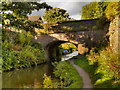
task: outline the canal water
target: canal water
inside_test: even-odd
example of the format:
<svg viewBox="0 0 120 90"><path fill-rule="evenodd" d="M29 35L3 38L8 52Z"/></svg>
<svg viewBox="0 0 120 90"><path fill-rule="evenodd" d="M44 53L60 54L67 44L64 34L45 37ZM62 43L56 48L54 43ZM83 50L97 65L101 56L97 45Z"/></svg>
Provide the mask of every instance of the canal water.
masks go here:
<svg viewBox="0 0 120 90"><path fill-rule="evenodd" d="M61 61L64 61L69 59L73 57L73 56L77 56L78 55L78 51L73 51L73 53L67 54L63 56L62 57Z"/></svg>
<svg viewBox="0 0 120 90"><path fill-rule="evenodd" d="M44 63L46 64L37 65L39 66L24 69L20 70L16 70L7 72L3 72L2 75L2 88L39 88L43 81L43 77L45 73L49 76L52 76L50 77L55 78L55 77L53 73L53 66L49 63Z"/></svg>
<svg viewBox="0 0 120 90"><path fill-rule="evenodd" d="M3 72L2 75L2 88L40 88L41 85L43 81L43 78L44 74L48 74L47 75L52 77L52 79L56 80L58 79L54 76L53 71L54 67L50 64L52 63L44 63L46 64L37 65L39 66L29 68L11 71L7 72ZM73 53L65 55L62 57L62 61L67 60L73 57L74 56L78 55L78 51L74 51Z"/></svg>

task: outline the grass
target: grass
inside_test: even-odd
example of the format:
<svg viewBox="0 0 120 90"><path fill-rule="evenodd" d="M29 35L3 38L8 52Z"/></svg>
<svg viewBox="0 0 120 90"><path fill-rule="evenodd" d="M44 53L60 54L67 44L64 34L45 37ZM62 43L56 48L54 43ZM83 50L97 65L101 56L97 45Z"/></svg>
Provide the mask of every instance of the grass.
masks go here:
<svg viewBox="0 0 120 90"><path fill-rule="evenodd" d="M64 62L69 64L66 64L71 67L70 73L69 71L67 72L72 74L70 78L73 78L73 83L69 86L66 88L82 88L83 84L82 78L80 76L76 69L71 65L70 64L69 62Z"/></svg>
<svg viewBox="0 0 120 90"><path fill-rule="evenodd" d="M82 88L83 84L83 83L82 79L77 71L74 67L74 66L71 65L69 61L64 61L60 62L56 64L53 65L57 68L54 70L55 77L56 76L57 78L58 76L60 80L59 84L61 81L62 79L63 84L62 85L63 87L61 88Z"/></svg>
<svg viewBox="0 0 120 90"><path fill-rule="evenodd" d="M95 65L89 65L89 63L87 59L88 58L84 56L78 59L74 60L74 63L82 68L87 72L89 73L91 78L94 77L94 79L92 79L92 83L96 80L94 76L95 68L94 69Z"/></svg>
<svg viewBox="0 0 120 90"><path fill-rule="evenodd" d="M98 68L98 64L96 61L94 64L90 65L89 62L88 57L86 56L79 57L79 55L75 61L74 59L74 63L85 70L85 71L89 73L91 80L94 86L94 88L116 88L117 87L118 88L119 87L117 82L115 85L114 81L115 83L115 79L111 78L108 78L104 77L104 74L99 72L100 73L97 73L99 69L98 70L99 66Z"/></svg>

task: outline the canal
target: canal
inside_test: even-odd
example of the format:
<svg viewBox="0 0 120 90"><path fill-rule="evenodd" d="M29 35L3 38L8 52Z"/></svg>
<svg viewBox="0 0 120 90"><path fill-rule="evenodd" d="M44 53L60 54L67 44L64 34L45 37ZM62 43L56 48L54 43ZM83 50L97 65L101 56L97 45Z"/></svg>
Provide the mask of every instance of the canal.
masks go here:
<svg viewBox="0 0 120 90"><path fill-rule="evenodd" d="M11 71L7 72L3 72L2 75L2 88L39 88L43 81L43 77L45 73L49 76L51 76L53 78L55 77L53 73L53 66L49 63L44 63L46 64L38 65L39 66L29 68Z"/></svg>
<svg viewBox="0 0 120 90"><path fill-rule="evenodd" d="M52 79L56 80L58 79L54 76L53 71L54 67L50 64L52 63L47 62L49 63L42 64L35 67L28 68L20 70L16 70L7 72L3 72L2 75L2 88L40 88L41 84L42 86L43 78L44 74L48 74L47 75L52 77ZM78 55L78 51L74 51L73 53L65 55L62 57L62 61L67 60L73 57L74 56Z"/></svg>

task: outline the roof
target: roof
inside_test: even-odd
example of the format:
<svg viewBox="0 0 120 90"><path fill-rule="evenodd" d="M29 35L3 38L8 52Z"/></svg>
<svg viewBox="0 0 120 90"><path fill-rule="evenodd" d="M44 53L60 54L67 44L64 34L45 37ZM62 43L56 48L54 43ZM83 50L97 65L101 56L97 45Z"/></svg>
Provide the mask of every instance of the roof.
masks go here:
<svg viewBox="0 0 120 90"><path fill-rule="evenodd" d="M35 21L40 20L38 19L42 16L28 16L28 20Z"/></svg>

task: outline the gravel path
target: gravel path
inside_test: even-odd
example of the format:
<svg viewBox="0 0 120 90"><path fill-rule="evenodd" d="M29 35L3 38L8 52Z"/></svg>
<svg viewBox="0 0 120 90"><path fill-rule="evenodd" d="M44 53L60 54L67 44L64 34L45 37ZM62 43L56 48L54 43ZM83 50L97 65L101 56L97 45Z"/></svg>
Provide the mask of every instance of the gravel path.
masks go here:
<svg viewBox="0 0 120 90"><path fill-rule="evenodd" d="M74 64L73 60L70 60L71 65L73 65L76 69L81 77L82 77L83 81L83 89L86 88L91 88L92 89L93 88L93 84L92 86L91 80L88 73L84 70L78 66Z"/></svg>

